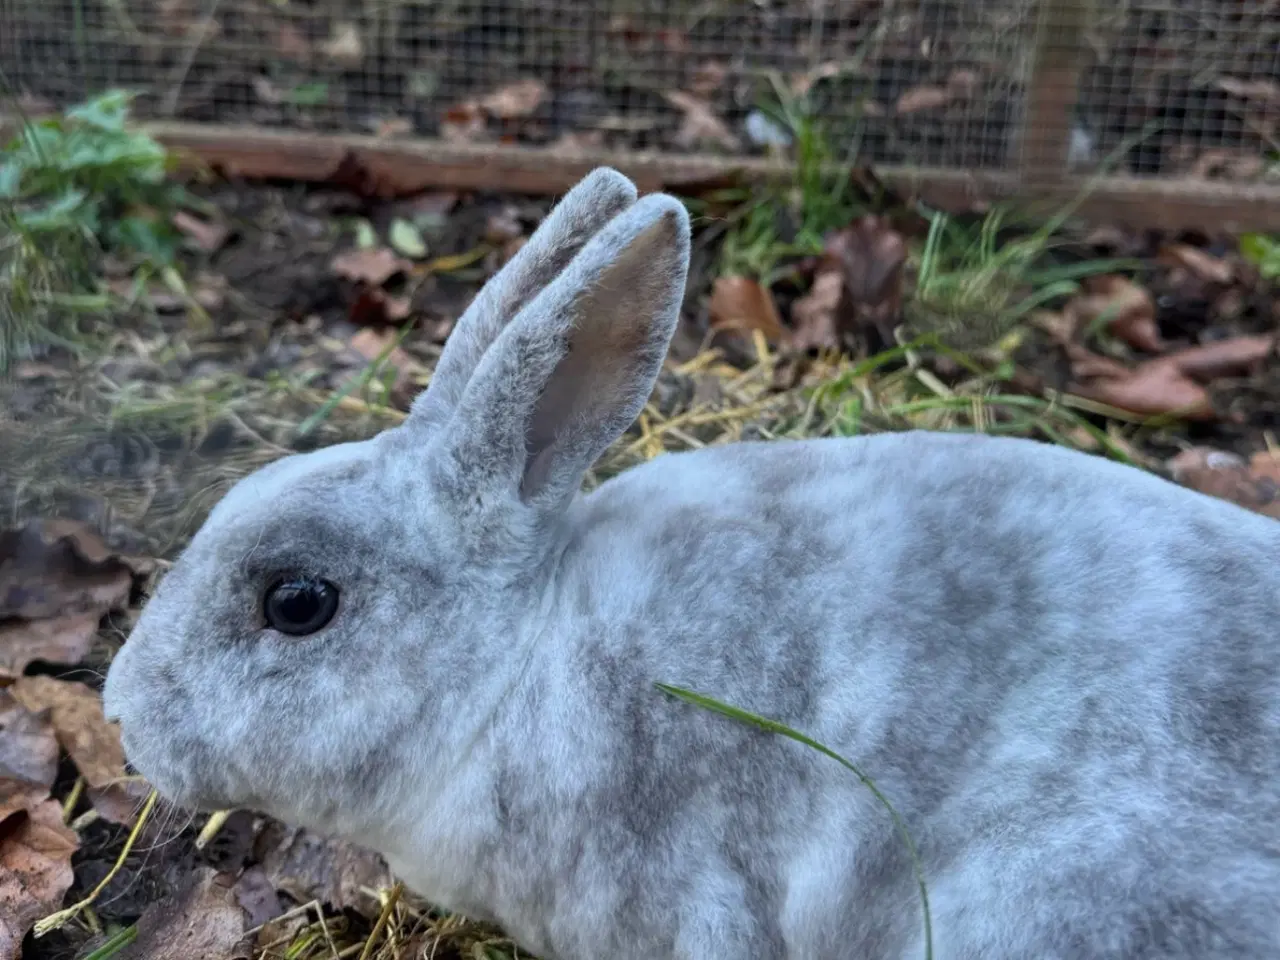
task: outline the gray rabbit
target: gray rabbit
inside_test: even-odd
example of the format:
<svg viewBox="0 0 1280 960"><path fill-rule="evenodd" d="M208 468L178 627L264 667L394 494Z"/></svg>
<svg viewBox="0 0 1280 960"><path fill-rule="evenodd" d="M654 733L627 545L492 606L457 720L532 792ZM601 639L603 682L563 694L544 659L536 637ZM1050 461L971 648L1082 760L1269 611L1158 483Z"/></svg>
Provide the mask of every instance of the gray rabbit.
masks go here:
<svg viewBox="0 0 1280 960"><path fill-rule="evenodd" d="M555 960L914 960L925 956L924 915L912 859L889 814L853 774L816 750L665 694L656 684L685 687L799 729L858 764L888 797L915 843L928 888L937 960L1280 958L1280 523L1119 464L1029 440L914 432L844 439L737 444L663 456L581 494L583 474L643 409L678 321L690 253L688 214L675 198L637 193L623 175L601 168L573 189L460 319L433 378L404 423L369 440L285 458L244 479L219 503L156 592L110 669L104 696L132 762L173 803L197 809L248 807L379 850L410 889L447 908L502 925L523 948Z"/></svg>

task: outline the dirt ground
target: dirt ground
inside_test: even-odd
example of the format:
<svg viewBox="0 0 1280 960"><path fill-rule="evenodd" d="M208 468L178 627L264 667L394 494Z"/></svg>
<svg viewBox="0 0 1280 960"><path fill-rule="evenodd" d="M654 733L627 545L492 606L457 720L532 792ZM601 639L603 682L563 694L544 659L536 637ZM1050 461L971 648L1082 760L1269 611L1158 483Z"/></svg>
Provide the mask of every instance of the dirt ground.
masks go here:
<svg viewBox="0 0 1280 960"><path fill-rule="evenodd" d="M199 190L217 206L219 234L184 254L187 295L152 283L131 309L91 330L81 359L56 350L24 362L0 386L0 497L7 529L55 515L97 532L111 557L171 559L230 482L288 451L364 436L397 422L428 373L453 322L481 284L532 230L550 205L546 199L434 194L375 206L339 191L296 186L219 183ZM1181 479L1280 517L1280 470L1262 464L1280 420L1280 368L1272 341L1280 321L1273 288L1213 238L1123 236L1103 229L1080 234L1071 248L1077 257L1138 257L1157 347L1144 352L1122 344L1105 357L1052 325L1068 309L1055 305L1006 355L1004 379L983 391L1045 404L1027 420L991 407L984 425L1048 438L1037 424L1083 446L1169 473L1171 457L1191 457ZM696 242L684 324L649 411L603 463L601 476L657 452L731 440L846 432L849 401L858 400L860 430L973 426L972 373L942 353L868 373L858 365L893 345L872 323L854 353L836 359L821 351L756 356L747 340L712 332L712 240L704 222ZM82 917L41 940L27 939L22 955L34 960L83 956L101 940L93 924L132 923L158 902L181 916L200 866L241 876L235 894L248 914L266 918L313 897L327 904L338 956L368 930L380 908L359 887L377 871L368 859L299 838L248 814L237 812L202 850L195 843L204 819L162 817L145 830L128 861L95 900L93 923ZM1064 413L1043 398L1069 392L1090 365L1124 369L1224 343L1246 356L1193 357L1213 409L1194 421L1118 418L1081 406ZM51 793L74 817L98 811L80 832L66 904L88 894L116 863L140 797L72 796L83 770L64 757ZM86 656L64 665L36 661L25 672L96 686L135 613L145 577L140 574L99 628ZM427 251L410 263L379 244L357 248L361 220L380 238L404 217L414 217ZM420 927L473 956L505 957L507 948L491 934L449 928L421 914ZM405 324L410 330L391 356L396 370L360 379ZM941 384L930 396L962 399L933 408L911 406L921 382ZM1238 456L1225 472L1205 467L1205 450ZM821 384L849 382L839 402L815 399ZM321 938L298 956L330 956ZM119 269L118 288L129 291L127 274Z"/></svg>

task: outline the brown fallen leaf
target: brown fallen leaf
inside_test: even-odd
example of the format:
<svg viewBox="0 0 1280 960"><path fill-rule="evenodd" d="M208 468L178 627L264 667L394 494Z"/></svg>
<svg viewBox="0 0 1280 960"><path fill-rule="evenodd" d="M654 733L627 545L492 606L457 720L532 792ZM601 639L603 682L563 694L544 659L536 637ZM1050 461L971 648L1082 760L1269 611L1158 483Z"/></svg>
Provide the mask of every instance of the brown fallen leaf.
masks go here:
<svg viewBox="0 0 1280 960"><path fill-rule="evenodd" d="M1249 80L1226 76L1217 78L1216 83L1218 87L1228 94L1245 99L1253 100L1268 104L1280 105L1280 83L1270 79L1260 78Z"/></svg>
<svg viewBox="0 0 1280 960"><path fill-rule="evenodd" d="M45 786L0 778L0 960L19 960L22 955L22 941L33 924L40 918L57 910L74 879L70 858L78 847L78 837L62 821L61 804L49 797Z"/></svg>
<svg viewBox="0 0 1280 960"><path fill-rule="evenodd" d="M248 960L251 954L247 933L248 927L246 914L237 901L234 880L230 875L218 873L207 866L194 871L191 882L176 894L149 906L138 921L136 941L116 956L123 960Z"/></svg>
<svg viewBox="0 0 1280 960"><path fill-rule="evenodd" d="M1255 512L1280 519L1280 456L1266 450L1256 453L1247 461L1237 455L1198 445L1183 451L1165 463L1172 479L1176 482L1206 494L1233 502Z"/></svg>
<svg viewBox="0 0 1280 960"><path fill-rule="evenodd" d="M149 562L114 555L98 535L86 525L67 519L33 520L21 527L0 532L0 619L13 618L32 620L125 608L134 582L151 571Z"/></svg>
<svg viewBox="0 0 1280 960"><path fill-rule="evenodd" d="M1165 244L1158 252L1157 259L1164 264L1172 266L1180 266L1202 281L1225 286L1234 280L1234 270L1231 263L1188 244Z"/></svg>
<svg viewBox="0 0 1280 960"><path fill-rule="evenodd" d="M22 676L9 688L15 700L32 713L48 709L56 737L88 784L94 787L104 787L126 775L125 758L118 728L106 721L99 693L79 682L60 680L45 676Z"/></svg>
<svg viewBox="0 0 1280 960"><path fill-rule="evenodd" d="M492 92L479 100L480 107L496 118L505 120L527 117L534 113L547 97L547 87L543 82L533 78L526 78Z"/></svg>
<svg viewBox="0 0 1280 960"><path fill-rule="evenodd" d="M682 122L673 139L677 146L688 149L704 142L711 142L731 151L741 150L741 141L729 128L723 119L718 116L708 101L692 94L677 90L663 91L664 98L683 113Z"/></svg>
<svg viewBox="0 0 1280 960"><path fill-rule="evenodd" d="M1246 335L1210 342L1168 354L1166 359L1175 364L1185 376L1206 381L1221 376L1245 373L1263 363L1275 353L1277 337L1269 335Z"/></svg>
<svg viewBox="0 0 1280 960"><path fill-rule="evenodd" d="M729 331L748 334L759 330L771 344L780 343L786 336L787 332L782 323L772 296L761 284L746 275L720 276L714 283L708 307L711 327L716 330Z"/></svg>
<svg viewBox="0 0 1280 960"><path fill-rule="evenodd" d="M9 690L0 688L0 780L16 780L42 787L47 791L52 785L56 777L59 754L58 746L51 719L46 715L30 711L13 697Z"/></svg>
<svg viewBox="0 0 1280 960"><path fill-rule="evenodd" d="M102 787L88 787L85 793L93 808L100 817L112 823L127 827L133 827L143 806L153 788L148 782L139 778L128 778Z"/></svg>
<svg viewBox="0 0 1280 960"><path fill-rule="evenodd" d="M174 226L190 239L198 248L207 253L214 253L222 247L230 235L230 229L225 223L205 221L185 211L180 211L173 214L171 220Z"/></svg>
<svg viewBox="0 0 1280 960"><path fill-rule="evenodd" d="M467 101L447 109L441 119L440 131L443 140L452 143L470 143L481 139L486 135L488 125L485 112L477 101Z"/></svg>
<svg viewBox="0 0 1280 960"><path fill-rule="evenodd" d="M1067 391L1141 416L1177 415L1185 419L1203 421L1216 419L1216 415L1206 389L1188 377L1167 356L1141 364L1131 371L1121 366L1119 370L1103 364L1091 370L1081 363L1073 363L1073 373L1078 377L1094 376L1068 385Z"/></svg>
<svg viewBox="0 0 1280 960"><path fill-rule="evenodd" d="M901 314L903 270L907 257L907 245L903 236L886 217L868 214L827 237L823 262L840 266L846 296L844 302L847 307L838 317L841 337L870 325L876 327L886 342L892 342L892 329Z"/></svg>
<svg viewBox="0 0 1280 960"><path fill-rule="evenodd" d="M77 664L87 655L95 639L103 611L94 612L31 621L15 619L0 623L0 678L16 678L24 673L29 664L36 661L67 665Z"/></svg>
<svg viewBox="0 0 1280 960"><path fill-rule="evenodd" d="M918 86L908 90L901 95L895 103L894 110L897 114L907 114L936 109L948 105L955 97L954 93L945 87L935 86Z"/></svg>
<svg viewBox="0 0 1280 960"><path fill-rule="evenodd" d="M327 839L308 831L273 822L258 835L254 853L276 887L301 904L316 899L338 910L352 908L368 917L376 917L381 908L377 898L366 892L391 887L393 880L383 860L375 853L342 841Z"/></svg>
<svg viewBox="0 0 1280 960"><path fill-rule="evenodd" d="M330 270L335 274L356 283L365 283L375 287L380 287L395 275L410 271L413 265L410 261L397 255L394 251L385 247L364 249L352 249L336 255L330 262Z"/></svg>
<svg viewBox="0 0 1280 960"><path fill-rule="evenodd" d="M1154 353L1161 352L1165 346L1155 319L1155 302L1147 290L1122 276L1112 274L1089 277L1082 282L1084 291L1071 299L1065 308L1072 316L1075 323L1087 326L1101 321L1109 332L1136 349Z"/></svg>
<svg viewBox="0 0 1280 960"><path fill-rule="evenodd" d="M840 348L839 315L844 297L845 287L842 269L837 265L829 265L818 270L807 293L792 304L791 313L792 336L791 345L795 350L804 352L829 348L836 349Z"/></svg>

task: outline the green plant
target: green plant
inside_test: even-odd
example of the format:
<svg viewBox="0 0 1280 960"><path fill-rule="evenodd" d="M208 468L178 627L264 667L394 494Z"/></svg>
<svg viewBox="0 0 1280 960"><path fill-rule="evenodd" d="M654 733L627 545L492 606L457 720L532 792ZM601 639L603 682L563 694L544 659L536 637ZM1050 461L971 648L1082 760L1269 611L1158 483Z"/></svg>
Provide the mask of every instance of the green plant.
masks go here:
<svg viewBox="0 0 1280 960"><path fill-rule="evenodd" d="M0 170L0 201L5 201L18 228L35 235L72 231L91 235L103 249L140 256L163 264L172 261L180 237L167 214L189 200L181 186L168 180L171 158L161 143L128 125L132 94L114 89L66 111L64 115L26 123L6 148Z"/></svg>
<svg viewBox="0 0 1280 960"><path fill-rule="evenodd" d="M1248 260L1257 266L1262 277L1268 280L1280 279L1280 239L1259 233L1250 233L1242 236L1239 241L1241 254Z"/></svg>
<svg viewBox="0 0 1280 960"><path fill-rule="evenodd" d="M157 271L170 270L180 237L170 220L174 208L191 201L183 189L167 179L171 158L156 140L127 126L132 96L124 91L110 91L55 116L34 122L26 119L0 155L0 372L6 370L16 355L36 345L75 346L82 316L107 310L112 298L100 289L96 267L102 252L111 252Z"/></svg>

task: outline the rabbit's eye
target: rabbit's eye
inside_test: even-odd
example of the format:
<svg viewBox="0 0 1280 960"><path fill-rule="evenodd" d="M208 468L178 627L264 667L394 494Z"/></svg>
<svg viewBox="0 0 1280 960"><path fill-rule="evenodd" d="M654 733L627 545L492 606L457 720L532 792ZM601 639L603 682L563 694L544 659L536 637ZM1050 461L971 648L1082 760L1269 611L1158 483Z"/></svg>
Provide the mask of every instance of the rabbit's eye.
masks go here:
<svg viewBox="0 0 1280 960"><path fill-rule="evenodd" d="M299 636L315 633L327 625L336 613L339 596L338 588L327 581L307 578L295 578L278 581L269 588L264 598L264 615L268 625L273 629L288 635Z"/></svg>

